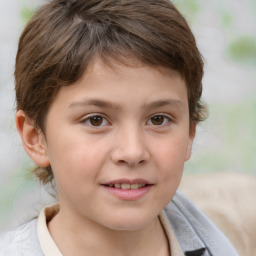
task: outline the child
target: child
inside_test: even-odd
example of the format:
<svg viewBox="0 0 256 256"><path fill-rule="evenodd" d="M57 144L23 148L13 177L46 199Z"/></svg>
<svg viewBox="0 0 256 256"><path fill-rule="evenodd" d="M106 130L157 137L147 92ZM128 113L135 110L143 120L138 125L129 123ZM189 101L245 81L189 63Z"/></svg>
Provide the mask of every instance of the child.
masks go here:
<svg viewBox="0 0 256 256"><path fill-rule="evenodd" d="M223 234L189 201L176 191L180 182L184 164L189 158L197 124L205 118L205 107L200 100L202 89L203 62L192 34L185 20L169 0L52 0L40 8L26 27L20 38L15 68L17 106L16 123L24 148L38 167L35 172L41 182L45 184L55 180L58 194L58 204L44 208L37 218L5 235L0 255L37 255L56 256L77 255L158 256L200 255L233 256L238 255Z"/></svg>

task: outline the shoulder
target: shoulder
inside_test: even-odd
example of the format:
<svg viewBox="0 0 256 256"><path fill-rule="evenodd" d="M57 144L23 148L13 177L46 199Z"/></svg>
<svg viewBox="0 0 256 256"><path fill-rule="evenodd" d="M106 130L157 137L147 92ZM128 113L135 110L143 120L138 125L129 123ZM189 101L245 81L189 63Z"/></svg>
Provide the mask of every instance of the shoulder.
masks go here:
<svg viewBox="0 0 256 256"><path fill-rule="evenodd" d="M228 171L221 172L189 174L184 175L180 187L181 191L193 201L199 209L205 213L218 227L228 238L236 248L240 255L254 255L256 250L256 204L254 204L256 191L256 178L254 175L242 173L236 173Z"/></svg>
<svg viewBox="0 0 256 256"><path fill-rule="evenodd" d="M37 236L37 219L35 219L18 227L13 230L0 235L0 256L4 256L8 255L15 256L24 256L22 255L31 256L43 256Z"/></svg>
<svg viewBox="0 0 256 256"><path fill-rule="evenodd" d="M181 193L177 192L173 198L173 199L167 206L164 211L175 234L182 247L184 252L194 249L202 250L203 248L214 256L224 256L228 255L233 256L239 256L229 241L219 229L211 222L207 216L203 213L186 197Z"/></svg>

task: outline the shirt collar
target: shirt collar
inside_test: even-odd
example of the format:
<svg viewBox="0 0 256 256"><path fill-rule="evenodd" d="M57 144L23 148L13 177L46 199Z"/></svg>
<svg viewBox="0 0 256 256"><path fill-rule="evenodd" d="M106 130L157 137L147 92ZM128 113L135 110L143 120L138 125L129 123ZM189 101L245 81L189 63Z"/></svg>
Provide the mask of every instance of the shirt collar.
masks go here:
<svg viewBox="0 0 256 256"><path fill-rule="evenodd" d="M206 250L206 246L191 224L189 219L187 218L179 207L178 203L176 202L175 197L175 195L171 203L163 210L166 215L170 225L178 241L183 252L188 256L202 256Z"/></svg>
<svg viewBox="0 0 256 256"><path fill-rule="evenodd" d="M40 243L41 248L45 256L49 256L51 255L58 256L62 256L61 252L60 252L51 236L49 231L47 227L47 223L59 212L59 206L58 204L54 204L46 207L42 209L38 218L37 225L37 230L38 236ZM169 244L170 250L172 255L178 256L182 256L184 255L181 249L173 231L172 231L167 217L164 212L161 212L159 216L160 222L164 229L169 242Z"/></svg>
<svg viewBox="0 0 256 256"><path fill-rule="evenodd" d="M164 230L169 243L169 247L171 254L171 255L180 256L184 256L184 254L176 237L173 231L172 230L167 217L163 210L159 215L159 218L162 226Z"/></svg>
<svg viewBox="0 0 256 256"><path fill-rule="evenodd" d="M49 206L42 209L39 215L37 223L37 232L40 243L41 248L45 256L52 256L50 255L58 256L62 256L61 252L60 252L51 236L47 226L48 219L50 219L55 215L56 215L59 210L59 205L55 205Z"/></svg>
<svg viewBox="0 0 256 256"><path fill-rule="evenodd" d="M166 227L169 225L177 240L182 250L186 256L203 256L206 249L204 242L200 238L191 224L189 220L184 214L184 209L182 210L178 200L176 200L176 194L171 202L164 210L160 215L160 219L162 224L166 223L165 228L166 233ZM46 224L48 218L50 218L58 212L59 208L58 204L53 206L46 207L42 210L39 216L37 229L40 242L43 252L47 255L62 255L55 244L49 232ZM168 237L169 243L171 239L168 235Z"/></svg>

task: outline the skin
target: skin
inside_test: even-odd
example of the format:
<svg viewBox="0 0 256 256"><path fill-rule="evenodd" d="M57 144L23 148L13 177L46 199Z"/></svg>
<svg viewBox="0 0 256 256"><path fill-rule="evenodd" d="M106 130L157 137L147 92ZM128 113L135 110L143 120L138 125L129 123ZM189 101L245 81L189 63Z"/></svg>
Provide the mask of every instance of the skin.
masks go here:
<svg viewBox="0 0 256 256"><path fill-rule="evenodd" d="M112 63L111 67L104 65L97 57L79 81L72 86L62 87L53 102L47 115L44 134L33 126L33 122L27 118L22 110L18 111L16 118L17 127L26 150L35 163L41 166L51 165L55 176L60 205L60 212L50 221L48 228L60 251L65 255L101 255L104 249L104 255L169 255L168 243L158 218L159 214L172 198L176 191L181 179L184 164L190 157L192 144L194 137L194 130L189 130L189 115L187 89L184 81L178 73L170 69L150 67L139 63L133 67ZM104 185L118 179L125 179L131 180L140 179L146 180L151 185L147 192L138 198L130 200L123 199L109 192ZM98 116L94 120L91 116Z"/></svg>

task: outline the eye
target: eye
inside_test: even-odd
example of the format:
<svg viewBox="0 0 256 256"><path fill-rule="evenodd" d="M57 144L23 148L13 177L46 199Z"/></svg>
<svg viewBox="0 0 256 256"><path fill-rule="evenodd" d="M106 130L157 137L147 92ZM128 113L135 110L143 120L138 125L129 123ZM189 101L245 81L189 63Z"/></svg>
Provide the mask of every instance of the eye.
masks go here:
<svg viewBox="0 0 256 256"><path fill-rule="evenodd" d="M160 126L161 126L165 125L171 122L171 118L168 117L168 116L161 114L157 114L153 116L148 120L147 124L149 125Z"/></svg>
<svg viewBox="0 0 256 256"><path fill-rule="evenodd" d="M99 127L101 126L105 126L109 124L108 120L104 117L100 115L92 115L88 117L87 116L84 120L83 118L82 124L83 123L89 126Z"/></svg>

